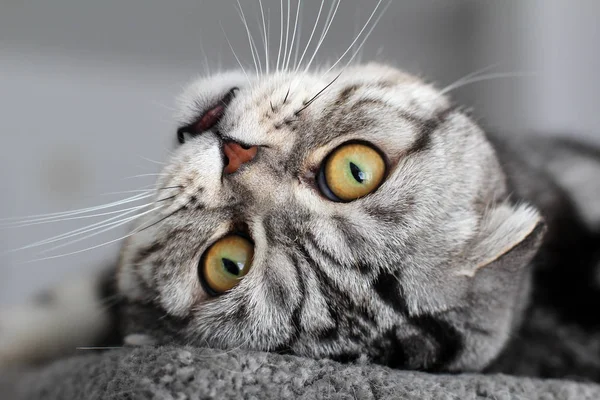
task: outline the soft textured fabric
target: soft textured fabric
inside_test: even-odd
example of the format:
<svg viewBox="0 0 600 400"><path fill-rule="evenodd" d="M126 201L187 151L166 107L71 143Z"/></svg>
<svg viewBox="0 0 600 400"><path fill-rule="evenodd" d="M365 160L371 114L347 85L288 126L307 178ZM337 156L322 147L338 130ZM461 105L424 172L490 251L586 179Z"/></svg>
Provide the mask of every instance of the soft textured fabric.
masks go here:
<svg viewBox="0 0 600 400"><path fill-rule="evenodd" d="M593 384L514 377L500 374L482 375L478 374L440 375L395 370L373 365L342 364L325 360L315 360L283 355L236 350L227 352L211 349L175 347L120 349L97 354L85 354L56 362L39 370L3 375L0 379L1 398L13 400L28 399L58 400L109 399L201 399L205 398L286 399L484 399L506 400L531 399L600 399L600 386Z"/></svg>
<svg viewBox="0 0 600 400"><path fill-rule="evenodd" d="M326 360L316 360L278 354L240 350L221 350L175 346L126 348L107 351L81 350L77 356L59 360L38 369L16 372L0 372L0 400L48 400L147 399L190 400L210 398L223 399L456 399L464 400L475 399L513 400L530 399L589 399L600 400L600 378L600 334L596 328L561 320L553 311L535 310L529 314L520 330L514 334L503 355L483 374L434 374L396 370L366 363L342 364Z"/></svg>

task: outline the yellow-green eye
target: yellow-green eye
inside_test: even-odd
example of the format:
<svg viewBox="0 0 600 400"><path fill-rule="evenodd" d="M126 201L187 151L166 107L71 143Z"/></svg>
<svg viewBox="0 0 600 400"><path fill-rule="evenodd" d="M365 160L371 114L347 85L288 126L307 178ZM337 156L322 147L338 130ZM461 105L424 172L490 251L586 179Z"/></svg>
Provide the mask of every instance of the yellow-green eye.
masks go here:
<svg viewBox="0 0 600 400"><path fill-rule="evenodd" d="M333 151L326 159L319 174L318 181L319 187L323 194L333 201L352 201L373 192L382 183L386 170L386 164L380 153L371 146L360 143L351 143L342 146Z"/></svg>
<svg viewBox="0 0 600 400"><path fill-rule="evenodd" d="M235 287L248 272L252 262L254 246L248 239L238 235L231 234L222 238L213 244L204 254L201 261L200 270L201 280L211 294L221 294Z"/></svg>

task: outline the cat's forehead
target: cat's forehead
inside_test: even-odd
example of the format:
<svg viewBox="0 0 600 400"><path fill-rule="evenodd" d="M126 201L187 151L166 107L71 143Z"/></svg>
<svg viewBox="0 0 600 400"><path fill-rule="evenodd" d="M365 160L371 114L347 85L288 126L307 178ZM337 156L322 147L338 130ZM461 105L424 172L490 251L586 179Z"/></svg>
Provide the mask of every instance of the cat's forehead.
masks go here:
<svg viewBox="0 0 600 400"><path fill-rule="evenodd" d="M222 73L211 77L198 79L188 85L178 99L178 111L176 118L179 125L186 125L196 120L203 111L219 102L227 92L234 88L239 89L223 121L224 124L232 126L243 123L245 129L250 133L269 124L278 127L301 116L306 120L316 120L325 115L328 109L341 106L351 101L374 99L389 104L413 117L425 119L432 118L440 108L447 106L447 100L430 85L412 75L388 66L371 63L339 70L307 71L287 71L257 76L249 76L237 71Z"/></svg>

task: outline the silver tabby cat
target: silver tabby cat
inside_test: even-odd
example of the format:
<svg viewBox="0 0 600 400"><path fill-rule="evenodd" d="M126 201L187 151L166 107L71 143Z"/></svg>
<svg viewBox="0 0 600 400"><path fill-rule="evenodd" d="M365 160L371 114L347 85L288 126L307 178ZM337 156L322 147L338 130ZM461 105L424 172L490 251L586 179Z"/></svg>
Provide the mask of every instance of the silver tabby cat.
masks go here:
<svg viewBox="0 0 600 400"><path fill-rule="evenodd" d="M246 78L242 72L223 73L191 84L180 98L179 146L157 183L154 210L143 217L123 246L115 276L117 292L122 299L119 316L126 344L175 342L226 349L244 348L347 361L360 359L402 368L451 371L482 370L497 357L521 322L529 301L533 262L547 235L556 231L554 222L560 196L550 170L560 156L519 164L515 152L491 141L470 117L433 86L390 66L369 64L326 72L278 73ZM95 318L83 317L79 324L95 327L74 338L59 328L36 329L47 336L44 345L4 333L4 345L0 345L0 359L12 360L45 355L51 341L57 350L91 343L100 334L112 329L108 312L97 306L98 291L88 290L88 301L56 300L51 309L58 310L62 301L72 307L94 309ZM524 153L538 158L540 148ZM583 202L592 216L594 204ZM593 174L599 171L597 164L589 163Z"/></svg>

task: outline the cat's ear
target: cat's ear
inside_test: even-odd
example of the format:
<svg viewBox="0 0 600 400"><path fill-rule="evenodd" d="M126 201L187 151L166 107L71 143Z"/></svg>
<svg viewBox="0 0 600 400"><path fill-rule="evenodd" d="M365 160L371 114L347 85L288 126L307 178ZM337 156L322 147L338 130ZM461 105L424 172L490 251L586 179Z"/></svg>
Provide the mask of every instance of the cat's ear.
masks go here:
<svg viewBox="0 0 600 400"><path fill-rule="evenodd" d="M511 282L518 283L528 270L528 266L540 246L545 228L542 218L536 209L527 205L512 205L508 203L501 203L490 207L482 217L472 238L464 247L463 253L451 259L447 268L440 268L421 275L415 273L405 280L412 283L405 288L407 309L411 315L421 315L427 313L444 312L451 305L461 305L476 293L483 292L489 287L494 288L494 293L499 293L514 287ZM422 271L416 268L407 271Z"/></svg>
<svg viewBox="0 0 600 400"><path fill-rule="evenodd" d="M540 215L534 208L524 205L514 206L507 204L501 204L492 209L481 224L478 236L468 255L468 261L458 274L467 278L468 291L462 302L463 307L453 310L445 315L446 320L463 334L465 351L447 367L452 370L480 369L485 367L500 351L520 321L527 303L530 281L530 271L528 267L538 250L545 232L545 225Z"/></svg>
<svg viewBox="0 0 600 400"><path fill-rule="evenodd" d="M541 243L545 230L545 225L541 216L536 209L528 205L523 204L515 206L507 203L503 203L490 210L482 220L478 234L467 256L468 262L464 264L464 268L457 271L457 274L471 277L478 273L482 268L491 267L497 262L510 258L509 264L519 267L523 267L528 264L536 253Z"/></svg>

